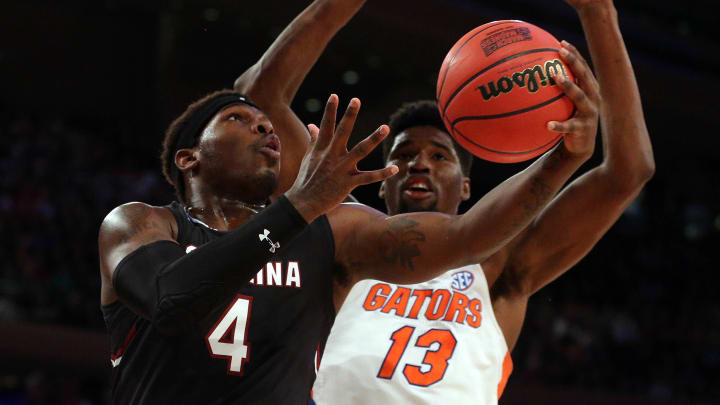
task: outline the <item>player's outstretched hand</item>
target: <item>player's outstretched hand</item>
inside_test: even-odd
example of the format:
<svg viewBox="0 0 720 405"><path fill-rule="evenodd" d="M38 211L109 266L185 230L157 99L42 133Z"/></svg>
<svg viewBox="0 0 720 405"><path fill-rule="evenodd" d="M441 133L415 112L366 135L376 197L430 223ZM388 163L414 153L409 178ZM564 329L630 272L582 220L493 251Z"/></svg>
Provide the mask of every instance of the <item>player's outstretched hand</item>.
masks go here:
<svg viewBox="0 0 720 405"><path fill-rule="evenodd" d="M360 172L357 168L357 163L369 154L389 134L389 128L385 125L380 126L376 131L348 151L347 144L360 108L360 100L352 98L344 115L336 127L336 115L339 101L337 96L332 94L327 103L320 127L309 125L312 141L302 163L296 181L286 195L303 217L309 222L341 203L356 186L382 181L398 172L397 166L392 165L378 170Z"/></svg>
<svg viewBox="0 0 720 405"><path fill-rule="evenodd" d="M557 74L553 77L560 87L575 105L576 111L572 118L562 122L552 121L548 122L548 129L565 134L564 145L568 152L580 156L588 156L593 154L598 126L599 109L601 101L598 83L587 62L572 44L562 40L562 47L560 51L560 56L573 73L577 83L573 83L563 74Z"/></svg>

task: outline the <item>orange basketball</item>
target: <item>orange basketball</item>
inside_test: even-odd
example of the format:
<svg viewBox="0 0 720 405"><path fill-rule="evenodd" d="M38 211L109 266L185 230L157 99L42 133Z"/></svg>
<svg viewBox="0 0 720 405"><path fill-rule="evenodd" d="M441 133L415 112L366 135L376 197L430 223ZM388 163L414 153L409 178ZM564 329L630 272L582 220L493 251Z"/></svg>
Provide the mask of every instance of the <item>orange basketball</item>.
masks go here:
<svg viewBox="0 0 720 405"><path fill-rule="evenodd" d="M503 20L485 24L467 33L451 48L442 65L438 78L436 95L441 116L450 134L464 147L476 156L489 161L504 163L519 162L533 158L547 151L562 138L561 134L549 131L546 126L550 120L564 121L574 113L574 105L550 76L554 72L565 74L573 81L572 73L562 61L558 53L561 46L558 40L541 28L525 22L516 20Z"/></svg>

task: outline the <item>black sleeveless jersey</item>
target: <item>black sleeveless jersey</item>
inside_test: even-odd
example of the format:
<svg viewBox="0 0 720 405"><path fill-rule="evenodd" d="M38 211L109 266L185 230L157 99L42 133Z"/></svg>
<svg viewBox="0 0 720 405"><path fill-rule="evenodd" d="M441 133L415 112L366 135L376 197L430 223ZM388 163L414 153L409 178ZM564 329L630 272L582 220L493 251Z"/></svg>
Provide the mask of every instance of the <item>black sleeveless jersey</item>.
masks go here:
<svg viewBox="0 0 720 405"><path fill-rule="evenodd" d="M113 381L113 404L307 404L315 375L318 351L324 344L334 319L332 292L332 273L334 258L334 240L327 218L322 216L309 225L292 243L277 252L247 285L228 296L218 297L217 306L190 331L180 336L168 337L161 335L148 320L141 318L119 301L102 308L112 347ZM166 207L173 213L178 224L178 242L187 252L222 236L225 232L217 231L190 217L179 203L174 202Z"/></svg>

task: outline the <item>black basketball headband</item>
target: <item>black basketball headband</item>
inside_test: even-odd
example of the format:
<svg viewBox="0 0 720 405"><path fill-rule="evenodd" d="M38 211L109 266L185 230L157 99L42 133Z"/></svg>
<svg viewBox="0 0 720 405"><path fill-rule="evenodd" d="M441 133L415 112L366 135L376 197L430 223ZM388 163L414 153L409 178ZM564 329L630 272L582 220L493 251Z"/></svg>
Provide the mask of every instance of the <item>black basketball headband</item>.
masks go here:
<svg viewBox="0 0 720 405"><path fill-rule="evenodd" d="M226 107L233 104L245 104L260 109L245 96L239 93L221 93L205 101L188 119L185 125L180 129L178 137L170 156L173 162L170 166L174 183L176 187L183 188L183 181L181 172L174 163L174 157L176 152L180 149L190 148L194 147L203 130L210 120L220 111Z"/></svg>

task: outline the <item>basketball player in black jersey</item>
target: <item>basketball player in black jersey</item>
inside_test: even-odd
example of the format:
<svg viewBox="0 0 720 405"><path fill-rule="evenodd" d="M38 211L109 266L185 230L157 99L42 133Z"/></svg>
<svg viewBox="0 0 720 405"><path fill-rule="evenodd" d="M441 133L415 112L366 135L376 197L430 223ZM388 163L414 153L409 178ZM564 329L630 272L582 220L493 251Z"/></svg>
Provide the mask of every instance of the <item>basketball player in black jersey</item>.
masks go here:
<svg viewBox="0 0 720 405"><path fill-rule="evenodd" d="M194 103L171 126L165 139L165 173L178 192L178 202L161 208L133 202L114 209L104 220L99 233L100 270L102 278L101 299L113 346L113 395L115 403L306 403L313 378L316 348L324 339L345 291L360 279L371 278L397 283L414 283L435 277L446 269L484 260L525 228L571 175L593 153L595 132L585 130L482 198L463 216L434 213L414 213L391 217L360 204L339 204L355 186L384 180L398 171L396 166L363 173L355 167L389 132L385 125L349 151L345 147L361 104L354 98L336 128L337 95L329 98L320 128L311 127L311 137L280 97L274 107L260 94L263 81L288 67L281 56L299 49L288 40L292 33L328 38L329 27L311 23L330 1L318 1L305 10L283 33L259 63L236 82L237 88L248 87L257 96L262 109L236 91L216 92ZM282 141L304 139L310 145L295 176L281 173ZM268 81L266 89L284 90Z"/></svg>

